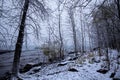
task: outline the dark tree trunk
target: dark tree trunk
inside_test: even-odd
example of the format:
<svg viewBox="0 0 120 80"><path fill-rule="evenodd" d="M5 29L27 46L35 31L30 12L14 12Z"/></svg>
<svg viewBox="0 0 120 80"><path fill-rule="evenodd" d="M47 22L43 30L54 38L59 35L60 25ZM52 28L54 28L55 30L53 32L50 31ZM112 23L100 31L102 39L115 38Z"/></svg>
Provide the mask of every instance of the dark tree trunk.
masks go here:
<svg viewBox="0 0 120 80"><path fill-rule="evenodd" d="M19 70L20 56L21 54L23 41L24 35L25 24L26 16L29 5L29 0L25 0L25 3L24 4L22 16L20 25L19 32L16 45L15 49L14 58L12 70L12 79L15 78L19 77L18 76Z"/></svg>
<svg viewBox="0 0 120 80"><path fill-rule="evenodd" d="M117 6L119 19L120 21L120 1L118 0L117 1Z"/></svg>

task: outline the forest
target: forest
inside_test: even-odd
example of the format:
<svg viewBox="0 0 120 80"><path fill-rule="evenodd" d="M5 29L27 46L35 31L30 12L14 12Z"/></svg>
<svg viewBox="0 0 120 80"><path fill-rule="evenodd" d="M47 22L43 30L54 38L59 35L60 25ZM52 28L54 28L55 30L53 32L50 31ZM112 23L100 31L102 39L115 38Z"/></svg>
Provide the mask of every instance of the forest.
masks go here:
<svg viewBox="0 0 120 80"><path fill-rule="evenodd" d="M120 0L0 0L0 80L120 80Z"/></svg>

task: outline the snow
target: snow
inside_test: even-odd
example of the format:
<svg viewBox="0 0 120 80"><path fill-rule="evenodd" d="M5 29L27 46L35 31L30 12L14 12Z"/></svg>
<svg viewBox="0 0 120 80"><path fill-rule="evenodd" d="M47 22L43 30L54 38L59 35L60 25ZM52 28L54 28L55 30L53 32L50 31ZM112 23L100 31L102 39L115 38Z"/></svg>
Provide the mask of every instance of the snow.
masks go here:
<svg viewBox="0 0 120 80"><path fill-rule="evenodd" d="M22 77L25 79L23 80L38 80L36 79L41 80L112 80L110 79L108 74L106 75L101 74L96 72L97 68L99 67L98 64L90 65L90 64L88 65L84 65L84 67L78 67L81 65L78 65L72 66L78 70L78 72L72 72L68 71L69 66L58 67L50 69L51 67L52 66L48 66L47 65L46 70L44 73L39 72L41 73L37 73L33 75L28 75L29 72L25 75L26 74L22 74L26 76ZM52 74L55 73L57 74Z"/></svg>
<svg viewBox="0 0 120 80"><path fill-rule="evenodd" d="M96 55L94 56L90 56L89 54L85 54L84 56L77 58L79 59L73 60L69 60L74 57L76 56L67 55L67 57L63 60L61 62L51 63L53 64L47 63L49 64L44 64L44 66L40 66L34 67L28 71L29 72L19 74L20 78L22 78L24 80L112 80L112 78L110 78L111 73L116 72L114 79L115 78L120 78L120 66L119 64L119 69L117 69L118 67L117 60L116 60L118 53L116 50L110 50L109 52L110 58L111 70L109 71L105 74L103 74L96 71L103 68L100 66L104 65L104 66L106 65L105 60L106 57L104 56L105 55L101 56L101 58ZM22 58L21 59L23 63L22 64L22 65L27 63L28 65L28 63L32 64L36 63L36 59L38 63L38 61L37 59L38 55L42 55L43 54L38 54L34 51L32 51L32 53L31 51L29 55L28 53L30 52L26 52L27 54L22 54ZM11 64L13 55L7 56L5 55L7 54L3 54L0 58L5 60L2 60L1 64L3 63L7 65L8 63L9 65ZM67 71L71 68L73 68L77 70L78 72ZM43 60L45 59L40 59L39 61L41 61L41 60L45 62L47 62ZM5 65L1 65L1 70L4 66ZM61 66L57 66L60 64L65 64ZM92 61L93 57L95 60ZM96 62L98 61L100 60L100 62ZM27 57L25 56L27 55ZM43 56L41 57L43 58ZM7 67L9 67L8 65ZM36 71L37 69L37 73Z"/></svg>
<svg viewBox="0 0 120 80"><path fill-rule="evenodd" d="M56 66L60 63L55 63L45 66L47 67L42 68L40 72L33 74L29 74L32 72L30 71L28 72L20 75L22 79L27 80L113 80L109 78L110 74L109 72L106 74L102 74L95 71L99 69L100 69L101 65L100 67L101 63L98 63L90 64L89 61L85 60L87 61L82 64L78 64L74 61L70 62L71 61L65 61L61 63L67 63L67 65L61 66ZM67 70L70 68L74 68L78 70L78 72L71 72Z"/></svg>
<svg viewBox="0 0 120 80"><path fill-rule="evenodd" d="M119 78L120 80L120 68L119 68L116 73L116 74L114 78Z"/></svg>

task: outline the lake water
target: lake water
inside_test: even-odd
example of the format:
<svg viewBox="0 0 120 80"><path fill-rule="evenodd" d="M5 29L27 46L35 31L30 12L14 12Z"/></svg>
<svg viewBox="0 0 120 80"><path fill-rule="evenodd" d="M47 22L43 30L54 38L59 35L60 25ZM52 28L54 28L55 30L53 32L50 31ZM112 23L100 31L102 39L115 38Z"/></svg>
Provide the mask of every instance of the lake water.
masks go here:
<svg viewBox="0 0 120 80"><path fill-rule="evenodd" d="M30 63L36 63L43 62L47 62L47 57L41 52L43 51L38 50L34 50L32 51L26 51L22 52L20 62L20 67L21 69L24 65L25 67L25 64ZM0 55L0 77L2 77L6 72L11 71L13 60L14 54L12 51L11 53L7 53L3 54Z"/></svg>

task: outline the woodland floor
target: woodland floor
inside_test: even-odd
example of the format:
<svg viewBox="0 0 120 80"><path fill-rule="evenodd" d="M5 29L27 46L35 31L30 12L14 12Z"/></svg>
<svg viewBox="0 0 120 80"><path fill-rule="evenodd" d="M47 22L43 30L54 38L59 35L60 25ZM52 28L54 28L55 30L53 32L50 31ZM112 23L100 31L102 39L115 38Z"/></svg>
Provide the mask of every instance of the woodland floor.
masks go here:
<svg viewBox="0 0 120 80"><path fill-rule="evenodd" d="M120 65L116 63L116 58L115 58L118 53L116 50L111 50L111 52L109 52L110 57L111 61L111 69L105 73L101 73L96 71L102 69L106 70L105 69L106 64L105 60L105 56L98 57L100 56L95 55L98 52L94 52L94 55L92 54L93 55L85 54L84 56L74 59L72 59L76 57L72 54L70 54L66 56L64 60L55 62L51 64L46 64L43 66L38 66L34 67L27 72L19 74L20 78L24 80L120 80ZM33 51L29 53L27 51L25 55L25 51L24 54L22 52L21 65L22 65L21 68L26 64L29 63L35 63L39 62L41 60L38 61L38 54L34 55L35 51ZM0 72L6 65L7 70L4 70L3 72L12 69L7 67L11 66L12 60L12 59L9 58L13 56L12 55L5 58L4 56L7 55L5 53L3 57L0 58L3 62L0 63L8 63L5 65L0 66L1 68ZM116 65L119 65L119 67L116 71L114 78L116 77L117 79L110 78L111 74L115 71L116 67ZM45 59L42 58L46 56L42 56L41 62L42 61L46 62ZM34 57L34 58L31 57L35 56ZM10 62L8 62L9 60ZM28 57L25 57L26 56ZM22 63L23 62L25 63Z"/></svg>

